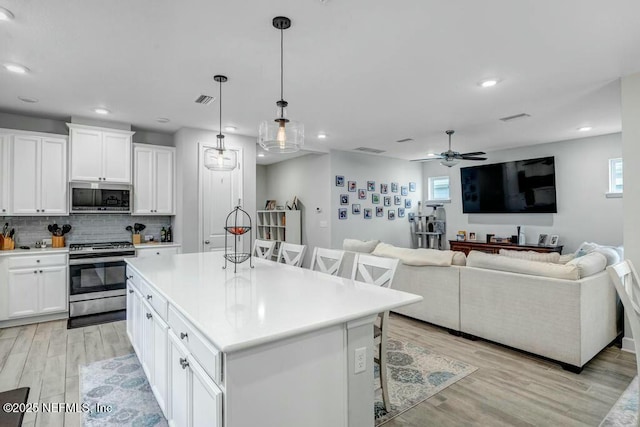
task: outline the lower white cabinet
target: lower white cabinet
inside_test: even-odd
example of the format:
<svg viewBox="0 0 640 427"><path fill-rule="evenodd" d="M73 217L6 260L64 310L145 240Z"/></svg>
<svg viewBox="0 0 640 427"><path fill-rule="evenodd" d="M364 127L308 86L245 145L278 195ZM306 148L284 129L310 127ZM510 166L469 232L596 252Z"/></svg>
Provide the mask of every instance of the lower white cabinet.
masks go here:
<svg viewBox="0 0 640 427"><path fill-rule="evenodd" d="M67 268L66 261L63 265L42 266L47 264L46 255L34 260L34 265L28 265L31 261L26 258L21 259L13 264L26 264L18 268L9 268L7 273L8 307L7 318L15 318L64 312L68 310L68 295ZM11 259L8 264L12 265Z"/></svg>
<svg viewBox="0 0 640 427"><path fill-rule="evenodd" d="M217 427L222 426L222 392L215 384L195 359L182 344L177 336L170 329L169 334L169 376L170 380L169 411L169 425L192 427L206 426Z"/></svg>
<svg viewBox="0 0 640 427"><path fill-rule="evenodd" d="M152 247L136 248L136 257L143 258L152 257L166 255L177 255L180 251L180 247L176 246L172 247L163 247L159 245L156 247Z"/></svg>

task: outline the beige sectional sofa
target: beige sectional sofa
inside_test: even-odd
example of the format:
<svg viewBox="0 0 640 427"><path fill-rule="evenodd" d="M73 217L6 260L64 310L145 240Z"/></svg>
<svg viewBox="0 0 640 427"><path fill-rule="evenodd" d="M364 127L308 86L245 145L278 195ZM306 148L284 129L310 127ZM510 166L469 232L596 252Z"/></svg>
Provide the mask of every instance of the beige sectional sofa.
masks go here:
<svg viewBox="0 0 640 427"><path fill-rule="evenodd" d="M467 260L467 265L431 266L399 265L393 284L393 288L424 296L424 301L395 310L401 314L444 327L471 337L479 337L551 359L560 362L565 369L577 372L590 360L619 336L618 324L619 312L615 290L604 270L607 261L595 255L581 263L562 265L525 260L472 252ZM344 277L348 277L354 257L348 255L343 268Z"/></svg>

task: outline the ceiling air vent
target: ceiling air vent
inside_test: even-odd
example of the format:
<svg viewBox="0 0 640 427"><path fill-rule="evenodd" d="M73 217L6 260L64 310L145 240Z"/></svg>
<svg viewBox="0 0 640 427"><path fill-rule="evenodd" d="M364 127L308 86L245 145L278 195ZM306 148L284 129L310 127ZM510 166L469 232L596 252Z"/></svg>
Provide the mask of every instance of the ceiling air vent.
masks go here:
<svg viewBox="0 0 640 427"><path fill-rule="evenodd" d="M414 141L414 139L412 138L406 138L402 139L395 141L398 143L402 143Z"/></svg>
<svg viewBox="0 0 640 427"><path fill-rule="evenodd" d="M359 148L355 148L354 151L358 151L367 153L376 154L384 153L385 151L386 150L382 150L365 147L357 147Z"/></svg>
<svg viewBox="0 0 640 427"><path fill-rule="evenodd" d="M499 119L500 120L504 122L530 117L530 115L526 113L522 113L518 114L511 116L504 117Z"/></svg>
<svg viewBox="0 0 640 427"><path fill-rule="evenodd" d="M196 103L201 104L208 105L215 101L215 97L210 96L206 95L200 95L195 101Z"/></svg>

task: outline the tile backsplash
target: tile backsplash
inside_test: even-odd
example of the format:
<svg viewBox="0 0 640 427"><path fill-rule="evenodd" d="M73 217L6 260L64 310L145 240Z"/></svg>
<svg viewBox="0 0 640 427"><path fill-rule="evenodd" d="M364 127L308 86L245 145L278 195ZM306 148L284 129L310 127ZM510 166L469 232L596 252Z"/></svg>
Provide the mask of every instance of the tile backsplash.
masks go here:
<svg viewBox="0 0 640 427"><path fill-rule="evenodd" d="M34 245L36 241L51 237L51 233L47 230L47 225L57 223L60 227L64 224L70 224L73 228L65 237L67 246L71 243L104 242L115 241L131 241L131 233L125 230L126 226L140 223L146 226L145 230L141 233L144 239L144 235L153 235L155 240L159 241L161 228L171 226L171 216L133 216L126 214L74 214L67 217L52 216L48 217L0 217L0 224L9 223L9 229L15 228L16 245Z"/></svg>

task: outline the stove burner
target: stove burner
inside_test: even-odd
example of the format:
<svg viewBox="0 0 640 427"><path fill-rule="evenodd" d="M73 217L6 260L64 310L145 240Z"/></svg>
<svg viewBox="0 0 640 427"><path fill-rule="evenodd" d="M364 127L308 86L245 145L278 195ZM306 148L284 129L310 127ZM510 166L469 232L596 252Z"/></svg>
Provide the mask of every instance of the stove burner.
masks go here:
<svg viewBox="0 0 640 427"><path fill-rule="evenodd" d="M130 242L122 241L124 242L104 242L88 243L70 244L69 249L71 251L112 251L115 249L134 249L134 245Z"/></svg>

